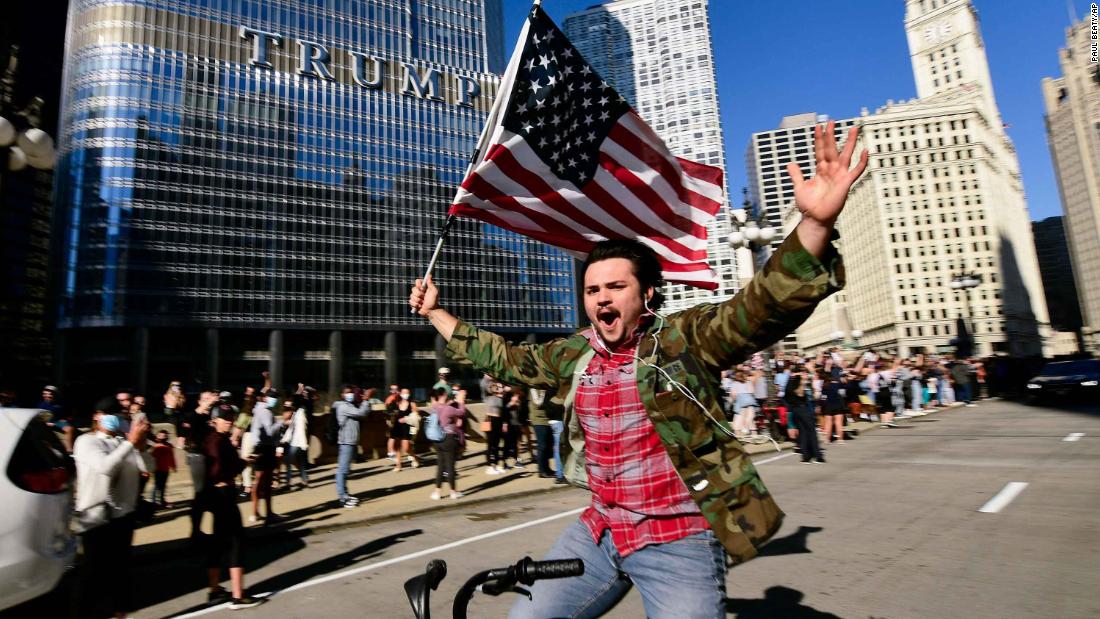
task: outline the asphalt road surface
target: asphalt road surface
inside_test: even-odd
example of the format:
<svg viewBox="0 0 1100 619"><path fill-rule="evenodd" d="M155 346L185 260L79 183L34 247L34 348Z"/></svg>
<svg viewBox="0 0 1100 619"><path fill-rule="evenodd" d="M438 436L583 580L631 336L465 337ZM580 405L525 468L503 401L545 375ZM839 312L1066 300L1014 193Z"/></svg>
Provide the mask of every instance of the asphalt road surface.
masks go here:
<svg viewBox="0 0 1100 619"><path fill-rule="evenodd" d="M826 465L803 465L789 452L758 457L761 474L787 515L783 528L757 559L731 570L727 581L728 615L745 618L1100 617L1100 406L1055 410L994 401L972 408L958 408L907 422L903 428L868 432L842 446L828 448ZM434 557L447 561L449 574L431 600L434 617L450 616L450 602L461 583L479 570L507 565L528 554L538 559L587 502L584 491L568 489L478 506L456 506L430 515L300 537L289 535L268 539L249 549L247 584L254 594L270 594L266 605L240 611L205 607L204 574L192 558L163 558L140 566L139 617L191 616L356 617L412 617L402 586ZM512 599L474 596L471 617L504 617ZM608 616L644 617L640 596L632 591Z"/></svg>

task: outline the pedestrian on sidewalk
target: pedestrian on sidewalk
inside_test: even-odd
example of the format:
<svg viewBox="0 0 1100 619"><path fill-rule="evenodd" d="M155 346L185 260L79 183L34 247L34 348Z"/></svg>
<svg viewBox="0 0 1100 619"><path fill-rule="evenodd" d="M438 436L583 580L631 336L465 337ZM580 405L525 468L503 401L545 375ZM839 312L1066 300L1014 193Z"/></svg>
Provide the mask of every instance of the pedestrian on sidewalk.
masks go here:
<svg viewBox="0 0 1100 619"><path fill-rule="evenodd" d="M155 442L151 452L155 464L154 477L154 487L152 495L152 502L156 505L163 508L168 508L172 507L165 499L166 488L169 472L176 472L176 462L174 450L168 439L168 431L162 429L156 433Z"/></svg>
<svg viewBox="0 0 1100 619"><path fill-rule="evenodd" d="M300 489L310 486L307 473L309 441L308 428L308 417L304 406L297 406L293 400L286 400L283 406L283 412L286 428L282 435L283 461L285 468L285 485L288 492L292 487L292 467L297 467L300 481Z"/></svg>
<svg viewBox="0 0 1100 619"><path fill-rule="evenodd" d="M883 359L876 363L876 371L869 378L874 396L876 410L883 428L893 428L898 426L894 421L895 404L892 400L893 384L895 380L895 371L887 366L889 360Z"/></svg>
<svg viewBox="0 0 1100 619"><path fill-rule="evenodd" d="M139 479L143 468L140 453L146 449L148 422L142 421L132 424L128 432L123 435L119 417L98 410L93 417L94 431L82 435L74 442L74 458L77 470L77 488L75 508L76 530L82 537L84 559L79 586L80 617L98 617L102 610L123 617L133 610L131 569L132 547Z"/></svg>
<svg viewBox="0 0 1100 619"><path fill-rule="evenodd" d="M486 419L488 423L487 444L487 474L496 475L504 472L501 445L503 439L505 420L504 414L503 385L496 381L492 381L488 387L489 396L484 398Z"/></svg>
<svg viewBox="0 0 1100 619"><path fill-rule="evenodd" d="M237 503L235 484L236 477L244 469L244 464L230 438L234 420L232 408L214 410L213 416L213 431L206 437L203 448L206 470L203 493L209 510L213 516L213 534L205 537L206 554L205 564L208 578L208 603L213 604L229 601L229 609L249 608L259 604L263 601L245 594L244 572L245 533ZM221 572L223 564L228 567L231 589L227 591L221 587ZM228 556L223 563L223 553Z"/></svg>
<svg viewBox="0 0 1100 619"><path fill-rule="evenodd" d="M968 407L973 407L971 391L971 369L969 364L964 360L955 360L950 367L950 375L955 385L956 400L962 402Z"/></svg>
<svg viewBox="0 0 1100 619"><path fill-rule="evenodd" d="M912 412L919 415L922 411L925 400L926 392L925 382L921 365L915 364L910 370L910 375L908 381Z"/></svg>
<svg viewBox="0 0 1100 619"><path fill-rule="evenodd" d="M734 398L734 430L741 438L747 438L751 436L755 429L754 421L756 400L754 395L754 386L750 375L742 369L735 371L732 390Z"/></svg>
<svg viewBox="0 0 1100 619"><path fill-rule="evenodd" d="M185 458L191 478L194 495L189 511L192 537L200 531L202 514L206 511L202 490L204 486L205 464L203 449L206 437L211 431L211 411L218 398L218 392L205 391L199 394L198 403L195 409L184 413L180 426L180 434L177 438L178 446L187 452Z"/></svg>
<svg viewBox="0 0 1100 619"><path fill-rule="evenodd" d="M263 386L257 391L252 385L245 388L241 407L234 423L231 439L234 445L239 448L241 457L246 462L245 467L241 474L242 486L241 498L248 498L252 496L253 478L253 468L254 436L251 431L252 420L258 397L262 400L263 396L271 387L270 373L265 370L262 374L264 381ZM230 392L221 392L228 398Z"/></svg>
<svg viewBox="0 0 1100 619"><path fill-rule="evenodd" d="M546 408L546 413L551 431L552 445L552 452L554 463L555 484L564 485L568 483L564 475L564 468L561 453L561 438L564 432L564 409L561 401L548 394L547 398L551 402Z"/></svg>
<svg viewBox="0 0 1100 619"><path fill-rule="evenodd" d="M844 445L844 419L847 407L842 391L846 383L842 374L840 379L836 379L830 370L820 371L818 376L822 383L821 390L823 402L823 423L825 438L829 443L836 442L840 445Z"/></svg>
<svg viewBox="0 0 1100 619"><path fill-rule="evenodd" d="M465 405L466 391L461 389L454 392L453 402L449 402L451 390L440 387L436 387L432 389L430 414L436 414L445 439L435 444L437 455L437 468L435 480L435 489L429 498L439 501L443 478L447 480L451 488L450 497L455 500L463 496L457 489L456 461L460 450L465 442L463 427L466 410Z"/></svg>
<svg viewBox="0 0 1100 619"><path fill-rule="evenodd" d="M412 421L411 416L417 412L416 404L411 399L411 391L407 388L402 388L399 393L399 398L389 405L388 413L389 437L394 441L394 472L401 472L403 468L403 462L409 446L409 422Z"/></svg>
<svg viewBox="0 0 1100 619"><path fill-rule="evenodd" d="M278 446L285 423L282 417L276 419L272 410L279 404L278 394L272 388L262 394L262 399L254 406L251 432L254 449L252 464L254 479L251 498L252 510L249 522L254 523L260 520L259 507L261 499L265 506L265 514L263 519L265 524L283 518L273 510L272 483L278 469Z"/></svg>
<svg viewBox="0 0 1100 619"><path fill-rule="evenodd" d="M531 388L528 392L528 403L529 419L534 431L536 442L536 457L537 473L540 478L553 478L554 474L550 467L553 448L553 435L546 409L550 406L549 391L542 389Z"/></svg>
<svg viewBox="0 0 1100 619"><path fill-rule="evenodd" d="M815 462L824 463L825 461L817 434L816 422L812 392L812 374L804 368L798 368L792 372L787 385L786 398L789 406L788 419L788 434L798 442L802 463L808 463Z"/></svg>
<svg viewBox="0 0 1100 619"><path fill-rule="evenodd" d="M406 424L408 427L408 436L402 445L402 450L405 454L408 461L414 469L420 467L420 461L416 452L416 442L420 432L422 417L419 406L413 401L412 411L406 417ZM450 393L450 386L447 391Z"/></svg>
<svg viewBox="0 0 1100 619"><path fill-rule="evenodd" d="M392 421L389 417L390 406L400 400L400 394L401 390L398 384L391 384L389 387L389 393L384 401L387 429L392 429ZM396 451L396 441L387 433L387 458L394 459Z"/></svg>
<svg viewBox="0 0 1100 619"><path fill-rule="evenodd" d="M171 381L163 397L163 414L166 421L173 424L176 429L176 435L179 437L186 405L186 397L182 390L180 381Z"/></svg>
<svg viewBox="0 0 1100 619"><path fill-rule="evenodd" d="M437 372L438 380L432 387L433 393L436 388L442 388L446 390L449 398L453 397L452 387L449 383L450 370L446 367L440 367Z"/></svg>
<svg viewBox="0 0 1100 619"><path fill-rule="evenodd" d="M346 480L359 444L360 436L360 421L370 413L370 405L362 399L362 393L359 388L352 385L347 385L342 389L341 400L334 403L332 409L337 429L338 460L335 478L338 502L345 508L353 508L359 504L359 499L347 493Z"/></svg>
<svg viewBox="0 0 1100 619"><path fill-rule="evenodd" d="M522 429L526 419L526 411L518 390L508 388L505 394L507 402L505 407L504 448L502 460L505 470L522 469L523 465L520 456ZM512 465L507 465L507 458L512 458Z"/></svg>

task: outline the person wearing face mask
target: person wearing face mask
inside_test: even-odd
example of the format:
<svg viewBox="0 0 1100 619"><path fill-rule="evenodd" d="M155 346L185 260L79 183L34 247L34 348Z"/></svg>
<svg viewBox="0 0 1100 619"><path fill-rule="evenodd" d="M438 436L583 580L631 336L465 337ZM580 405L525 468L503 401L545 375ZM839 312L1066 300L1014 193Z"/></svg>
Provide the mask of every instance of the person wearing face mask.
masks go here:
<svg viewBox="0 0 1100 619"><path fill-rule="evenodd" d="M272 486L273 479L278 467L277 449L285 423L282 417L276 418L272 410L279 404L277 391L270 389L263 393L253 410L253 418L251 427L252 441L254 445L252 464L254 478L252 488L252 514L249 519L250 524L259 521L259 501L263 499L266 509L264 523L280 520L281 516L273 511Z"/></svg>
<svg viewBox="0 0 1100 619"><path fill-rule="evenodd" d="M835 224L852 185L867 167L867 151L853 163L859 128L850 130L843 152L837 147L834 123L815 128L816 177L806 181L796 163L788 167L802 219L753 279L732 298L720 303L703 303L669 316L659 315L664 271L683 265L667 258L677 251L651 240L613 239L590 244L583 268L583 309L591 325L572 335L539 344L516 344L462 321L440 306L440 294L430 277L414 282L408 305L427 319L447 342L447 356L509 384L558 391L563 397L566 434L562 447L566 479L589 489L591 504L555 541L546 559L581 558L585 569L581 577L537 581L511 608L510 618L599 616L611 610L633 586L639 589L647 617L726 617L726 564L747 561L780 528L783 515L724 418L719 393L719 374L786 336L808 318L817 304L844 285L844 269L833 241Z"/></svg>
<svg viewBox="0 0 1100 619"><path fill-rule="evenodd" d="M358 506L359 500L347 492L346 480L360 441L360 421L370 413L370 405L362 399L360 388L347 384L342 390L341 399L333 404L333 412L338 428L337 440L338 450L338 460L335 481L338 501L344 508L352 508Z"/></svg>
<svg viewBox="0 0 1100 619"><path fill-rule="evenodd" d="M122 432L119 417L98 410L93 419L95 431L81 435L74 443L74 458L77 470L76 529L82 536L84 556L80 586L81 616L95 616L104 611L123 617L133 610L130 571L133 534L135 526L134 513L138 497L138 485L143 466L140 454L145 448L149 424L143 420L133 423L127 433Z"/></svg>

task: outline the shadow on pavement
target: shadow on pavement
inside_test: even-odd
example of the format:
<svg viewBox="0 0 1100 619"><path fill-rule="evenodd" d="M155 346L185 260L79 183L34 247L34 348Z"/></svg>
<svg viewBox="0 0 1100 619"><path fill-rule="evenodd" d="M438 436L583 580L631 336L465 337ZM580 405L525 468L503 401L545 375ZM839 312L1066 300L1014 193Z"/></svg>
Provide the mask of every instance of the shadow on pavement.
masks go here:
<svg viewBox="0 0 1100 619"><path fill-rule="evenodd" d="M816 533L822 531L824 527L810 526L800 526L798 530L785 537L773 539L764 546L758 554L759 557L770 556L779 556L783 555L813 553L808 547L808 538L811 533Z"/></svg>
<svg viewBox="0 0 1100 619"><path fill-rule="evenodd" d="M332 573L351 566L356 563L379 556L385 549L407 538L424 533L420 528L387 536L371 541L353 549L254 583L248 580L248 573L259 567L252 567L252 556L246 556L246 587L252 595L269 592L273 593L316 577ZM208 604L199 604L177 612L173 616L184 615L207 608ZM276 553L280 550L268 548L276 545L265 540L265 544L259 547L260 551L266 553ZM300 547L271 557L268 562L294 552L305 546L299 539ZM201 585L191 590L206 587L204 572ZM142 606L148 606L157 602L153 602Z"/></svg>
<svg viewBox="0 0 1100 619"><path fill-rule="evenodd" d="M375 558L388 548L405 540L423 534L423 529L413 529L379 538L347 551L324 559L277 575L251 585L250 589L256 592L277 591L309 580L315 577L336 572L360 562Z"/></svg>
<svg viewBox="0 0 1100 619"><path fill-rule="evenodd" d="M801 603L805 595L800 591L782 586L773 586L766 590L763 599L743 599L726 598L726 611L741 619L772 619L778 617L786 619L841 619L837 615L817 610Z"/></svg>
<svg viewBox="0 0 1100 619"><path fill-rule="evenodd" d="M483 483L476 485L464 490L460 488L465 496L470 496L489 489L506 484L512 480L521 479L530 476L530 473L505 473Z"/></svg>

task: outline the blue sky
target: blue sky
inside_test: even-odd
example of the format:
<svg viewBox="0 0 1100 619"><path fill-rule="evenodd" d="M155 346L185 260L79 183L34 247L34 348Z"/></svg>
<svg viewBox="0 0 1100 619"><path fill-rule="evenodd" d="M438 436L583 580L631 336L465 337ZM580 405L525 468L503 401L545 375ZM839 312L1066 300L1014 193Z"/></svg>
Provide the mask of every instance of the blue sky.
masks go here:
<svg viewBox="0 0 1100 619"><path fill-rule="evenodd" d="M744 154L751 133L776 128L784 115L812 111L840 119L857 116L863 106L873 111L889 99L902 100L916 96L904 28L904 0L856 0L764 2L753 0L710 0L711 24L731 196L736 202L746 181ZM998 105L1019 156L1030 213L1033 221L1063 213L1045 136L1040 79L1059 75L1058 50L1064 45L1070 10L1065 0L973 0L979 12ZM527 0L504 0L506 45L509 55L531 2ZM543 8L561 25L566 15L601 2L594 0L544 0ZM1089 2L1070 0L1079 18L1088 14Z"/></svg>

